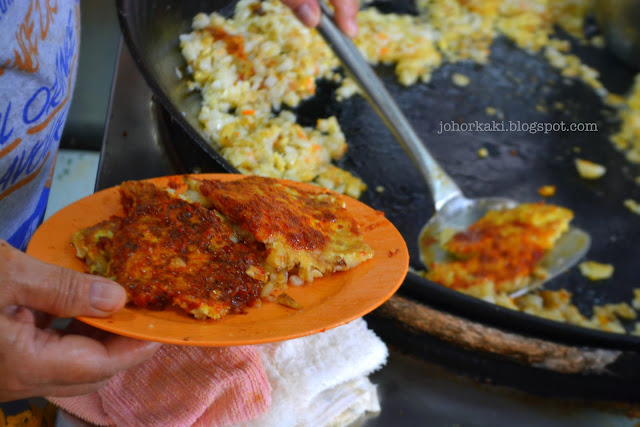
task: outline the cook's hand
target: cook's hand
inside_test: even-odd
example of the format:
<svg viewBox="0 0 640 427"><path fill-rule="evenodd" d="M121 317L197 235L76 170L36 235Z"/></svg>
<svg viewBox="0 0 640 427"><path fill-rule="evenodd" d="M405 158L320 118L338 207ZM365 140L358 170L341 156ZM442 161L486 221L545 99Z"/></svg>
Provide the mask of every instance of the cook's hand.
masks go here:
<svg viewBox="0 0 640 427"><path fill-rule="evenodd" d="M345 34L352 38L357 35L356 15L359 7L358 0L329 0L335 9L335 19L338 26ZM283 3L290 7L302 23L310 27L314 27L318 24L320 17L320 7L317 0L282 0Z"/></svg>
<svg viewBox="0 0 640 427"><path fill-rule="evenodd" d="M82 325L71 324L69 329L64 331L43 328L43 321L52 321L52 316L63 317L87 316L105 317L119 310L126 303L126 294L122 287L106 279L77 272L41 262L13 248L7 242L0 241L0 402L36 396L68 396L85 394L97 390L113 375L134 366L150 357L161 344L117 336Z"/></svg>

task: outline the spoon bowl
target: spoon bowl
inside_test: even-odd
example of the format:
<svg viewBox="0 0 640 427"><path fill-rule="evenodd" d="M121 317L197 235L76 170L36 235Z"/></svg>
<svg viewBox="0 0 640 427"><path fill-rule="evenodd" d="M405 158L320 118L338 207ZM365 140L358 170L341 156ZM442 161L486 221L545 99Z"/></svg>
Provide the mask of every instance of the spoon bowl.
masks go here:
<svg viewBox="0 0 640 427"><path fill-rule="evenodd" d="M511 199L496 197L469 199L461 195L448 200L424 226L419 234L419 243L421 259L424 265L428 266L434 263L446 263L456 259L442 248L441 241L456 232L466 230L490 211L496 211L515 208L519 203ZM534 277L524 286L508 294L512 298L516 298L540 287L547 282L576 264L588 251L591 241L589 234L577 227L570 227L538 263L538 269L545 272L544 277Z"/></svg>

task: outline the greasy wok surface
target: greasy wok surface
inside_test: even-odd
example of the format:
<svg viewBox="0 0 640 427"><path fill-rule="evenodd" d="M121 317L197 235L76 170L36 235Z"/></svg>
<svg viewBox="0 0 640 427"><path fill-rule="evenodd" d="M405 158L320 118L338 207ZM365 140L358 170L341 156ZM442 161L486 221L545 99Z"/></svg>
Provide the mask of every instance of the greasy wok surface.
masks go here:
<svg viewBox="0 0 640 427"><path fill-rule="evenodd" d="M547 202L570 208L575 212L575 224L591 233L593 241L588 259L615 264L614 278L600 282L590 282L575 269L547 284L548 289L565 288L574 293L574 301L585 314L590 315L592 305L632 300L632 288L640 287L640 219L621 205L626 198L640 200L640 186L633 184L633 177L640 176L640 166L631 164L608 143L608 137L617 127L612 112L590 88L577 81L566 83L541 55L531 55L500 39L494 42L490 63L485 66L470 64L448 64L435 71L431 82L406 88L399 85L390 67L377 67L377 71L433 154L469 197L504 196L527 202L541 200L536 190L543 185L557 185L557 194ZM138 65L164 109L163 115L174 136L172 140L174 155L186 171L198 170L206 172L236 171L206 143L197 120L200 99L198 94L187 92L185 64L179 51L178 35L190 31L191 18L198 12L232 13L234 2L205 0L141 2L118 0L118 12L125 39ZM403 234L409 247L412 268L421 269L417 244L418 232L434 211L429 193L411 162L364 99L358 96L341 103L335 101L332 84L322 83L316 96L296 109L301 124L310 124L320 117L336 115L349 142L349 151L341 165L364 179L369 188L361 200L384 213ZM601 332L550 321L499 307L450 290L410 273L399 292L459 315L516 332L571 344L626 349L638 349L639 337ZM513 131L503 132L441 132L441 123L487 123L493 120L508 122L597 123L598 132L566 132L534 133ZM604 85L613 93L624 93L630 86L634 72L604 50L578 46L581 58L601 72ZM578 176L574 168L575 146L580 148L579 156L605 165L608 173L601 180L585 181ZM385 11L412 12L411 2L382 2ZM450 82L453 72L461 72L472 80L468 87L457 87ZM503 112L504 117L491 117L484 112L487 106ZM476 151L483 147L489 150L488 158L480 159ZM552 107L557 100L563 103L562 110Z"/></svg>

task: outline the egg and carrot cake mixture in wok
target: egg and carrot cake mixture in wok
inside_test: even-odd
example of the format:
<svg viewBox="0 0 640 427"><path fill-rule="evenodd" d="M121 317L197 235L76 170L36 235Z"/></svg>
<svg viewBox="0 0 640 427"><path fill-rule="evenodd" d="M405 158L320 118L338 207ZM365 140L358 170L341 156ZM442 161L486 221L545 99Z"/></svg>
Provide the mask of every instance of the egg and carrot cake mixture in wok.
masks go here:
<svg viewBox="0 0 640 427"><path fill-rule="evenodd" d="M180 47L187 64L188 86L202 96L202 106L198 116L204 134L212 145L225 159L242 173L316 183L332 190L358 198L367 188L366 183L352 173L334 164L345 156L348 145L337 118L333 116L321 118L312 126L299 125L295 108L316 94L318 80L337 82L336 98L342 100L360 92L357 85L340 71L338 60L317 32L302 25L279 0L239 0L232 16L226 17L218 13L199 13L192 19L192 32L180 36ZM482 64L489 60L492 42L499 36L506 37L522 48L533 53L543 52L550 62L569 78L582 79L606 97L606 91L599 82L597 71L581 62L577 56L569 54L569 43L554 37L555 28L560 27L576 37L583 32L583 22L590 9L592 0L531 1L509 0L416 0L416 15L383 13L363 1L357 17L359 32L354 42L370 64L393 64L399 82L406 86L421 82L430 82L432 71L447 63L470 61Z"/></svg>
<svg viewBox="0 0 640 427"><path fill-rule="evenodd" d="M198 117L207 140L230 163L242 173L310 182L356 198L367 189L367 184L352 172L335 164L347 154L348 142L335 115L319 119L311 126L299 124L295 108L316 94L318 81L330 81L337 85L334 96L338 102L360 93L358 86L340 70L339 62L315 29L306 28L277 0L239 0L231 16L201 12L192 19L192 32L180 36L180 48L186 63L188 86L202 95L202 106ZM567 81L581 81L619 114L621 129L611 137L613 147L625 153L630 162L637 162L638 82L628 98L609 92L601 82L598 70L584 62L574 51L573 43L602 48L605 44L602 35L585 33L585 23L593 7L594 0L415 0L410 2L411 13L386 13L375 8L377 2L363 0L357 18L359 32L354 42L369 63L393 66L400 85L429 83L432 73L443 65L463 62L485 64L491 60L492 44L498 37L509 41L519 48L545 59ZM530 203L514 213L494 213L470 229L447 241L446 248L457 260L446 265L433 265L423 273L429 280L516 310L606 331L626 332L619 319L629 320L635 317L635 306L594 306L592 317L587 318L571 302L571 294L564 290L535 291L513 300L508 291L525 285L538 275L545 273L536 267L540 258L567 227L574 213L564 207ZM453 73L453 83L461 87L474 86L469 77L461 73ZM264 242L272 246L272 257L287 265L286 256L276 256L283 242ZM623 205L635 213L640 212L639 202L629 197ZM488 105L485 112L491 118L501 113ZM479 158L486 157L486 149L478 150ZM222 201L210 199L206 203L212 206ZM259 224L245 224L259 231ZM549 221L535 222L542 217Z"/></svg>
<svg viewBox="0 0 640 427"><path fill-rule="evenodd" d="M229 313L239 313L251 306L259 306L263 298L295 308L301 307L285 293L289 285L299 286L316 278L352 268L372 257L374 252L364 240L355 219L347 212L339 196L324 190L310 192L281 183L269 178L248 177L235 181L221 181L186 178L190 190L183 194L160 188L150 183L130 181L120 185L121 204L126 214L78 231L72 239L78 256L86 261L88 272L110 278L124 286L133 305L155 309L175 306L196 317L218 319Z"/></svg>

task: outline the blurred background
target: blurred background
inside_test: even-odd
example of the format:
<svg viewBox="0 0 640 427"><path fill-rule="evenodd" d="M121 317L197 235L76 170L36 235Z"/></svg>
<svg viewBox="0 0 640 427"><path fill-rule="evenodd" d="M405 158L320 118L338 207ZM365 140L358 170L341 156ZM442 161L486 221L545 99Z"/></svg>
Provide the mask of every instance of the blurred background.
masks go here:
<svg viewBox="0 0 640 427"><path fill-rule="evenodd" d="M93 193L109 102L118 51L120 32L114 3L109 1L99 1L81 0L81 33L80 56L77 81L66 125L61 140L46 217L74 201Z"/></svg>

